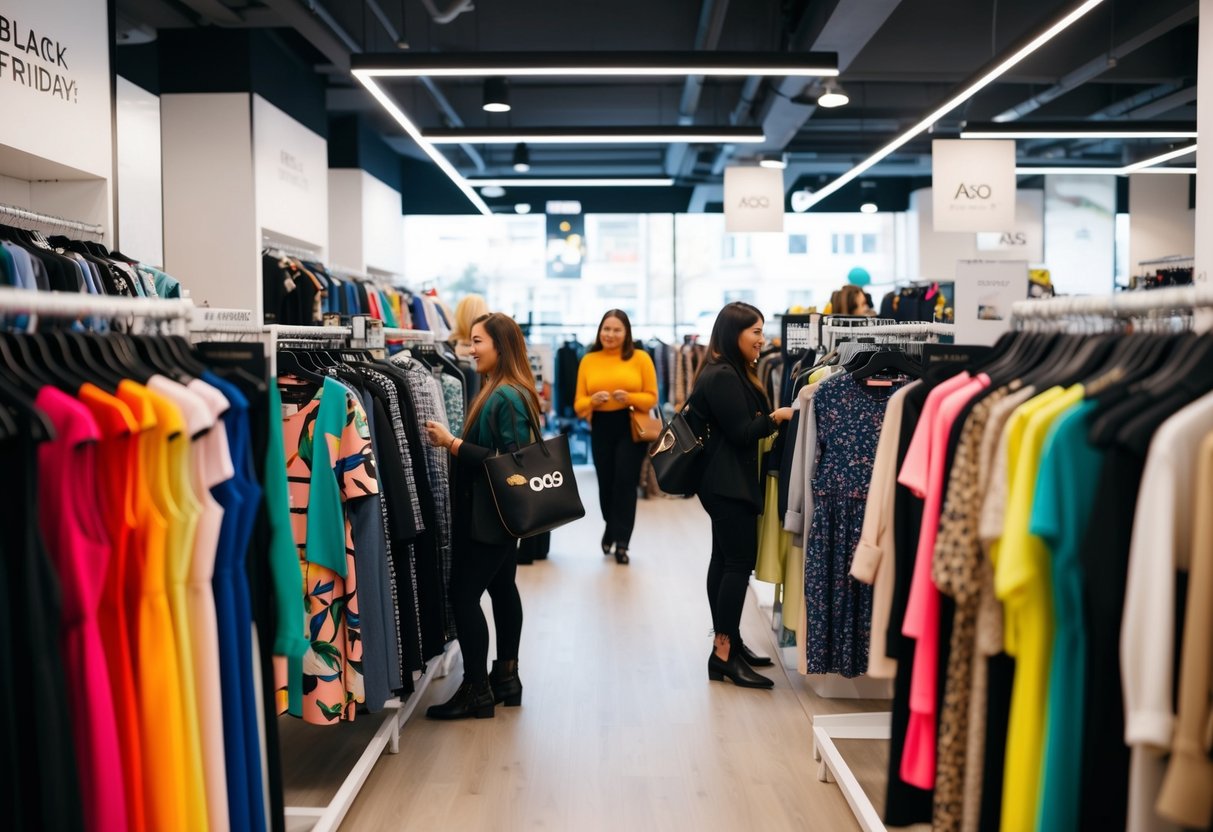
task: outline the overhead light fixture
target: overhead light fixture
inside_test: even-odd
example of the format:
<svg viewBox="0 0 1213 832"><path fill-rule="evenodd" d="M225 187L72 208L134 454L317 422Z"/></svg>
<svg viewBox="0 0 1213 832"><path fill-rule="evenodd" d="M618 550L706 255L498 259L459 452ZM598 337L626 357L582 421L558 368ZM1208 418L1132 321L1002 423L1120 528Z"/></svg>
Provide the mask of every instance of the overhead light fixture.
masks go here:
<svg viewBox="0 0 1213 832"><path fill-rule="evenodd" d="M860 212L866 214L874 214L878 212L878 206L874 203L868 202L860 205Z"/></svg>
<svg viewBox="0 0 1213 832"><path fill-rule="evenodd" d="M504 196L506 192L504 188L498 185L489 185L481 188L481 194L485 197L495 199Z"/></svg>
<svg viewBox="0 0 1213 832"><path fill-rule="evenodd" d="M766 137L761 128L737 127L610 127L606 128L486 128L433 129L424 132L425 139L436 145L469 144L513 144L519 142L534 144L671 144L675 143L732 144L749 144L765 142Z"/></svg>
<svg viewBox="0 0 1213 832"><path fill-rule="evenodd" d="M509 96L508 83L504 77L491 77L484 80L483 88L483 100L482 109L487 112L494 113L506 113L511 111L511 106L509 102Z"/></svg>
<svg viewBox="0 0 1213 832"><path fill-rule="evenodd" d="M961 90L893 140L840 176L817 191L813 196L814 205L839 190L933 126L939 120L981 91L1106 0L1085 0L1077 6L987 70L980 72L976 79L965 85Z"/></svg>
<svg viewBox="0 0 1213 832"><path fill-rule="evenodd" d="M1107 122L1094 121L1078 123L1071 122L1001 123L970 123L959 133L962 139L1193 139L1198 138L1195 124L1176 122Z"/></svg>
<svg viewBox="0 0 1213 832"><path fill-rule="evenodd" d="M530 213L533 207L528 203L516 203L514 209L517 214L525 215Z"/></svg>
<svg viewBox="0 0 1213 832"><path fill-rule="evenodd" d="M411 47L406 34L407 16L405 6L405 0L400 0L400 24L395 45L399 49L406 50Z"/></svg>
<svg viewBox="0 0 1213 832"><path fill-rule="evenodd" d="M1106 166L1094 167L1043 167L1016 167L1015 172L1018 176L1054 175L1104 175L1121 176L1125 175L1160 174L1193 175L1197 173L1197 167L1163 167L1159 166L1136 169L1131 171L1126 167L1112 167Z"/></svg>
<svg viewBox="0 0 1213 832"><path fill-rule="evenodd" d="M482 214L491 215L492 211L466 179L422 132L393 98L375 80L382 76L405 77L615 76L669 77L708 76L735 77L768 76L830 77L838 75L837 53L806 53L788 54L690 51L685 52L654 52L474 53L458 54L416 53L355 54L351 56L351 72L422 150L450 179Z"/></svg>
<svg viewBox="0 0 1213 832"><path fill-rule="evenodd" d="M838 82L832 78L824 82L821 93L817 99L818 106L831 109L847 105L850 101L849 97Z"/></svg>
<svg viewBox="0 0 1213 832"><path fill-rule="evenodd" d="M1129 174L1139 172L1147 168L1152 168L1163 163L1197 152L1197 144L1192 144L1162 153L1125 166L1124 173Z"/></svg>
<svg viewBox="0 0 1213 832"><path fill-rule="evenodd" d="M511 178L509 179L476 179L466 180L473 186L482 187L495 185L508 188L520 188L524 187L537 188L593 187L668 187L674 185L674 178L619 178L615 179L605 178L600 179L584 178Z"/></svg>
<svg viewBox="0 0 1213 832"><path fill-rule="evenodd" d="M545 213L549 215L577 215L582 213L582 203L578 200L547 200L545 207Z"/></svg>
<svg viewBox="0 0 1213 832"><path fill-rule="evenodd" d="M514 171L520 173L525 173L530 171L531 167L530 162L529 151L525 143L518 143L514 150L512 163Z"/></svg>
<svg viewBox="0 0 1213 832"><path fill-rule="evenodd" d="M516 53L484 52L475 53L355 54L350 57L354 75L390 77L495 77L611 76L676 77L699 76L747 77L752 76L805 77L830 77L838 75L837 54L822 52L795 53L690 51L684 52L608 52L552 52Z"/></svg>
<svg viewBox="0 0 1213 832"><path fill-rule="evenodd" d="M770 154L759 157L759 165L764 168L780 170L786 169L787 165L787 161L786 154Z"/></svg>
<svg viewBox="0 0 1213 832"><path fill-rule="evenodd" d="M802 213L808 210L812 204L812 191L808 188L797 190L792 192L790 199L792 210L797 213Z"/></svg>

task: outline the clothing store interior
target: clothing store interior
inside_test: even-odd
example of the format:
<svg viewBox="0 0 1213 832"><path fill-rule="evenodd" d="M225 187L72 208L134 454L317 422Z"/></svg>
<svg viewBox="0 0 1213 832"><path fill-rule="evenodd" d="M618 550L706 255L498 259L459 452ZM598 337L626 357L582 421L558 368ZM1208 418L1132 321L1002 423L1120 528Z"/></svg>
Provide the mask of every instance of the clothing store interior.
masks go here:
<svg viewBox="0 0 1213 832"><path fill-rule="evenodd" d="M1213 98L1198 99L1198 75L1213 75L1213 0L509 0L3 0L0 22L0 586L7 588L0 652L0 796L12 830L299 832L431 830L1175 830L1213 827L1213 232L1213 177L1196 177L1200 136L1213 146Z"/></svg>

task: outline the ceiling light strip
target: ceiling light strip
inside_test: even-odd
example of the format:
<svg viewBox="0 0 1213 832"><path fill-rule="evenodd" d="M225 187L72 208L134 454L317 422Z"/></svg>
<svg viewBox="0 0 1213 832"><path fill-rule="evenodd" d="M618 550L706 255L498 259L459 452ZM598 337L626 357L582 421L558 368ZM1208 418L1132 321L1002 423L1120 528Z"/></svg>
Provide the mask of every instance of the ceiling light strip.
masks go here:
<svg viewBox="0 0 1213 832"><path fill-rule="evenodd" d="M1103 2L1105 0L1086 0L1040 34L983 74L938 108L886 145L839 177L812 194L810 207L836 192L934 125L937 121L968 100Z"/></svg>
<svg viewBox="0 0 1213 832"><path fill-rule="evenodd" d="M836 53L811 52L798 55L742 52L538 52L532 53L413 54L399 53L351 55L351 65L355 71L386 77L467 77L634 76L657 77L718 76L729 77L768 76L793 77L833 77L838 75Z"/></svg>
<svg viewBox="0 0 1213 832"><path fill-rule="evenodd" d="M472 144L513 144L521 142L531 144L567 144L726 143L749 144L766 142L763 132L744 128L739 130L671 130L664 132L638 130L625 132L584 130L578 131L520 129L514 132L484 131L451 129L424 133L426 140L435 145Z"/></svg>
<svg viewBox="0 0 1213 832"><path fill-rule="evenodd" d="M1146 168L1150 168L1164 163L1197 152L1197 144L1192 144L1156 155L1125 166L1124 171L1129 174L1139 172Z"/></svg>
<svg viewBox="0 0 1213 832"><path fill-rule="evenodd" d="M1197 131L1161 131L1143 130L1139 131L1123 130L1092 130L1086 131L1078 129L1057 131L1019 129L1021 130L1004 132L980 130L966 130L961 132L960 138L965 139L1179 139L1197 139Z"/></svg>
<svg viewBox="0 0 1213 832"><path fill-rule="evenodd" d="M484 215L492 215L492 210L444 155L432 144L425 139L420 130L407 116L391 97L379 87L373 78L355 69L354 75L417 144L438 166L464 194L475 207Z"/></svg>
<svg viewBox="0 0 1213 832"><path fill-rule="evenodd" d="M1045 167L1017 167L1014 172L1019 176L1052 175L1110 175L1115 176L1143 174L1181 174L1190 175L1198 173L1196 167L1149 167L1131 170L1125 167Z"/></svg>
<svg viewBox="0 0 1213 832"><path fill-rule="evenodd" d="M597 179L575 178L548 178L486 179L477 178L465 180L473 187L532 188L595 187L669 187L674 185L674 178L605 178Z"/></svg>

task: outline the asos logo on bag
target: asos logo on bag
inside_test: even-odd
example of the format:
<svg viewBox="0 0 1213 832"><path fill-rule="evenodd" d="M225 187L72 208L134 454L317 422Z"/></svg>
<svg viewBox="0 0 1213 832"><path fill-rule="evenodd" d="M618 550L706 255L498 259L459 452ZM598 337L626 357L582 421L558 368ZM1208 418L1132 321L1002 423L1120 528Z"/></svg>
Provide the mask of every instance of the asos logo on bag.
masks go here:
<svg viewBox="0 0 1213 832"><path fill-rule="evenodd" d="M547 474L542 477L537 476L530 479L529 484L532 491L540 492L546 489L555 488L560 488L563 484L563 476L561 472L557 471L550 474Z"/></svg>

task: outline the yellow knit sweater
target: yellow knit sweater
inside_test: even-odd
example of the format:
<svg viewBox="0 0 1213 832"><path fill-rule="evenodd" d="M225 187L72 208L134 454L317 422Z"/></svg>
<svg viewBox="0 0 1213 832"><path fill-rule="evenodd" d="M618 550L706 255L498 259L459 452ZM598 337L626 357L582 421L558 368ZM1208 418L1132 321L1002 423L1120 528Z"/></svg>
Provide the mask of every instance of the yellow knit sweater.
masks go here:
<svg viewBox="0 0 1213 832"><path fill-rule="evenodd" d="M631 407L646 412L657 404L657 383L655 367L649 355L638 348L627 362L621 359L621 349L588 352L580 362L574 406L576 413L583 418L589 418L592 411L616 411ZM621 403L612 398L607 403L596 408L591 403L591 397L598 392L614 393L617 389L625 391L629 394L627 403Z"/></svg>

